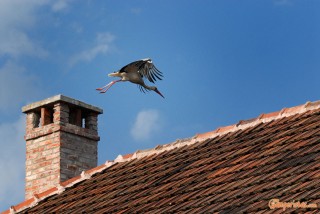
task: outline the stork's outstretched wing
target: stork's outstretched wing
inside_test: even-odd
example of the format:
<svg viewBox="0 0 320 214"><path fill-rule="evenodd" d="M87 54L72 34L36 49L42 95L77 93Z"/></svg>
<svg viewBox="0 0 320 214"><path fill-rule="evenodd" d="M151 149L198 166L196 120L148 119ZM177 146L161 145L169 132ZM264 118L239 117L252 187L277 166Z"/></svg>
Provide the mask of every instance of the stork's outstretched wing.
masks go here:
<svg viewBox="0 0 320 214"><path fill-rule="evenodd" d="M143 60L137 60L139 61L135 61L128 64L123 67L119 70L120 73L124 72L128 73L133 72L138 72L139 68L145 63Z"/></svg>
<svg viewBox="0 0 320 214"><path fill-rule="evenodd" d="M140 74L142 76L146 78L151 82L154 83L157 79L162 80L163 75L162 75L161 71L158 70L153 64L151 59L147 59L143 61L145 63L141 63L141 64L138 71Z"/></svg>
<svg viewBox="0 0 320 214"><path fill-rule="evenodd" d="M150 82L154 83L157 79L162 80L163 75L162 72L157 69L150 58L146 58L148 59L143 59L130 63L119 70L120 73L124 72L128 73L133 72L138 72L141 76L142 77L147 78Z"/></svg>

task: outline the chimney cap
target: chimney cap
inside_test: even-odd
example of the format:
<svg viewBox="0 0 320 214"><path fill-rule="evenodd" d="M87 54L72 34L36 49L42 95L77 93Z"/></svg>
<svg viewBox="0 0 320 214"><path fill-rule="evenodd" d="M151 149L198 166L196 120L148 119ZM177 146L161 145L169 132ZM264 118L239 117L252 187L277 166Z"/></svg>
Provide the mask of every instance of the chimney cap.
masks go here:
<svg viewBox="0 0 320 214"><path fill-rule="evenodd" d="M22 108L22 112L25 113L26 113L33 110L41 108L41 107L56 103L61 102L67 103L73 105L95 112L99 114L102 114L103 112L104 111L100 108L83 102L66 96L60 94L49 98L36 102L29 104L23 107Z"/></svg>

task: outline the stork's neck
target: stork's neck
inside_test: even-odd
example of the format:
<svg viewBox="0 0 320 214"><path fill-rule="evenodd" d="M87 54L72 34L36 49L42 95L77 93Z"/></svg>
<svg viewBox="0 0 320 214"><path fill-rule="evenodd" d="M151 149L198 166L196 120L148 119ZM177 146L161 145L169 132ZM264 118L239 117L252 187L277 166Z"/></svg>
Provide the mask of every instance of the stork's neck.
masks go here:
<svg viewBox="0 0 320 214"><path fill-rule="evenodd" d="M143 88L144 87L149 90L155 90L157 88L153 86L149 86L145 84L143 84Z"/></svg>

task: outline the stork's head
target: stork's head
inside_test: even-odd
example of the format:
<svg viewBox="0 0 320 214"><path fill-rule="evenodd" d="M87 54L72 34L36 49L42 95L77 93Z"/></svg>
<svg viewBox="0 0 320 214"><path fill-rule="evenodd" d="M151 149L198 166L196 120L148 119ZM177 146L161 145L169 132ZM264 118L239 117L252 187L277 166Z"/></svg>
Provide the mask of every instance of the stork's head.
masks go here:
<svg viewBox="0 0 320 214"><path fill-rule="evenodd" d="M117 72L109 73L108 76L113 77L122 77L120 71L115 71Z"/></svg>

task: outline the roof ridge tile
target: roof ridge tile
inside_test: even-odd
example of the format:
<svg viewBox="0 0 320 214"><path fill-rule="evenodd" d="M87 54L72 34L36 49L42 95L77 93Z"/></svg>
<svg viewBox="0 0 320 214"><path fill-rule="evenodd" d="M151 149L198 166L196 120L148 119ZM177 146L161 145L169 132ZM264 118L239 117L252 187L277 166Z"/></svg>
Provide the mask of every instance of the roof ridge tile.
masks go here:
<svg viewBox="0 0 320 214"><path fill-rule="evenodd" d="M9 210L10 214L15 214L16 213L15 208L14 206L11 206Z"/></svg>
<svg viewBox="0 0 320 214"><path fill-rule="evenodd" d="M38 203L40 200L40 198L38 194L33 194L34 204L38 204Z"/></svg>
<svg viewBox="0 0 320 214"><path fill-rule="evenodd" d="M57 189L57 194L60 194L65 191L65 187L63 186L59 183L56 187Z"/></svg>
<svg viewBox="0 0 320 214"><path fill-rule="evenodd" d="M81 178L85 180L90 179L91 178L91 174L87 173L84 171L82 171L81 174Z"/></svg>
<svg viewBox="0 0 320 214"><path fill-rule="evenodd" d="M310 101L306 102L305 107L306 109L311 110L317 109L320 108L320 100L312 102Z"/></svg>

